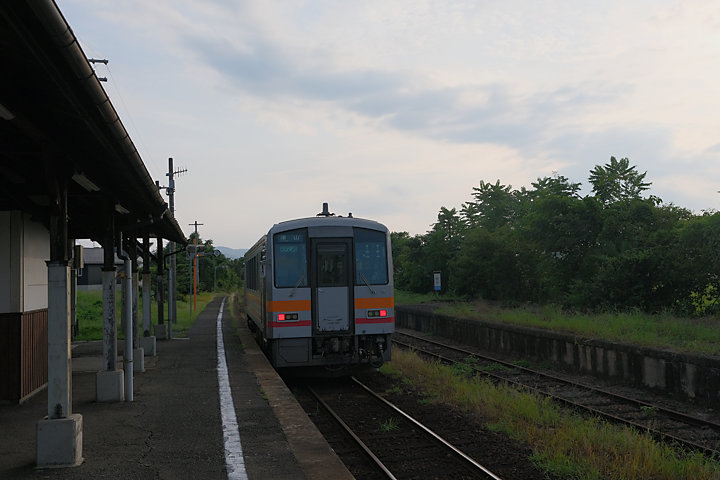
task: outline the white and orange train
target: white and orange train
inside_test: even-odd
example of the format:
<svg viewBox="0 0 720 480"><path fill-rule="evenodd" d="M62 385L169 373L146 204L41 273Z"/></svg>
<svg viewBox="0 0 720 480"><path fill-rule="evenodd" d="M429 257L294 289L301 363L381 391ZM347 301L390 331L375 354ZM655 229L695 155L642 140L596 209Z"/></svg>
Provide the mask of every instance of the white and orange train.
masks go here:
<svg viewBox="0 0 720 480"><path fill-rule="evenodd" d="M326 367L330 370L366 365L377 366L391 358L391 335L394 329L394 304L392 259L388 228L377 222L358 218L337 216L328 212L327 204L323 204L323 212L314 217L287 221L275 225L245 254L245 301L248 324L275 367Z"/></svg>

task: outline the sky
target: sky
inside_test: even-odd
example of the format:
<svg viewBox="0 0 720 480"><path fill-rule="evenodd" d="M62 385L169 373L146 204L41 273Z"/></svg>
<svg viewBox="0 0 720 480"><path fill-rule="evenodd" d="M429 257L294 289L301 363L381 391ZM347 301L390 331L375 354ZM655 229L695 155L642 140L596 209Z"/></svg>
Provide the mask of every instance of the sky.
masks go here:
<svg viewBox="0 0 720 480"><path fill-rule="evenodd" d="M431 228L441 207L458 209L472 198L472 189L482 181L528 188L539 178L558 174L583 185L582 194L590 194L589 170L626 156L652 185L647 194L697 213L720 208L720 2L703 0L676 1L446 0L247 0L56 0L88 57L108 59L109 65L95 64L97 76L109 78L104 87L153 178L167 186L168 157L173 157L176 170L188 169L176 178L176 218L187 235L197 220L201 239L212 239L215 245L247 249L276 222L315 215L327 201L333 213L377 220L393 231L423 234Z"/></svg>

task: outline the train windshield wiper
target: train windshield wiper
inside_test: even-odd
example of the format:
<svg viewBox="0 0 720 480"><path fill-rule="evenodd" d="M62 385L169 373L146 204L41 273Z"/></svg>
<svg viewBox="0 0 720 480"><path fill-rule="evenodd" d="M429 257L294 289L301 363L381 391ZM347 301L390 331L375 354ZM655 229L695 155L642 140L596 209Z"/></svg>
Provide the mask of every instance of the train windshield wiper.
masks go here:
<svg viewBox="0 0 720 480"><path fill-rule="evenodd" d="M305 274L302 274L298 280L289 296L291 297L294 296L295 293L300 284L304 281L305 277Z"/></svg>
<svg viewBox="0 0 720 480"><path fill-rule="evenodd" d="M376 293L373 288L372 288L362 272L358 272L365 285L367 286L372 294L374 294Z"/></svg>

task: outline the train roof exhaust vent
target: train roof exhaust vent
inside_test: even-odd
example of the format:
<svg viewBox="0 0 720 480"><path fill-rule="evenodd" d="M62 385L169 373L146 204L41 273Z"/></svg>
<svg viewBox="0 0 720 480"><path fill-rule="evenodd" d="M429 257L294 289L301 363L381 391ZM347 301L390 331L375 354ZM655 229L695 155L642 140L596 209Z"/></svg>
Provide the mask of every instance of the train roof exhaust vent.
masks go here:
<svg viewBox="0 0 720 480"><path fill-rule="evenodd" d="M323 216L328 217L336 215L334 213L330 213L329 210L328 204L329 203L325 202L323 204L323 211L317 214L316 216Z"/></svg>

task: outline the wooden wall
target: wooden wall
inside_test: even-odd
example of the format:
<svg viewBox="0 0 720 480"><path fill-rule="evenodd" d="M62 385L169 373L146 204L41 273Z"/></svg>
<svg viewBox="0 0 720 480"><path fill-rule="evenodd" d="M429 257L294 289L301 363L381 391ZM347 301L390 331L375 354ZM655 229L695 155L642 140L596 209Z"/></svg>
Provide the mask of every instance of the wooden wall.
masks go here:
<svg viewBox="0 0 720 480"><path fill-rule="evenodd" d="M8 313L0 314L0 400L5 400L13 402L22 402L47 384L48 360L48 309L42 309L23 313Z"/></svg>

